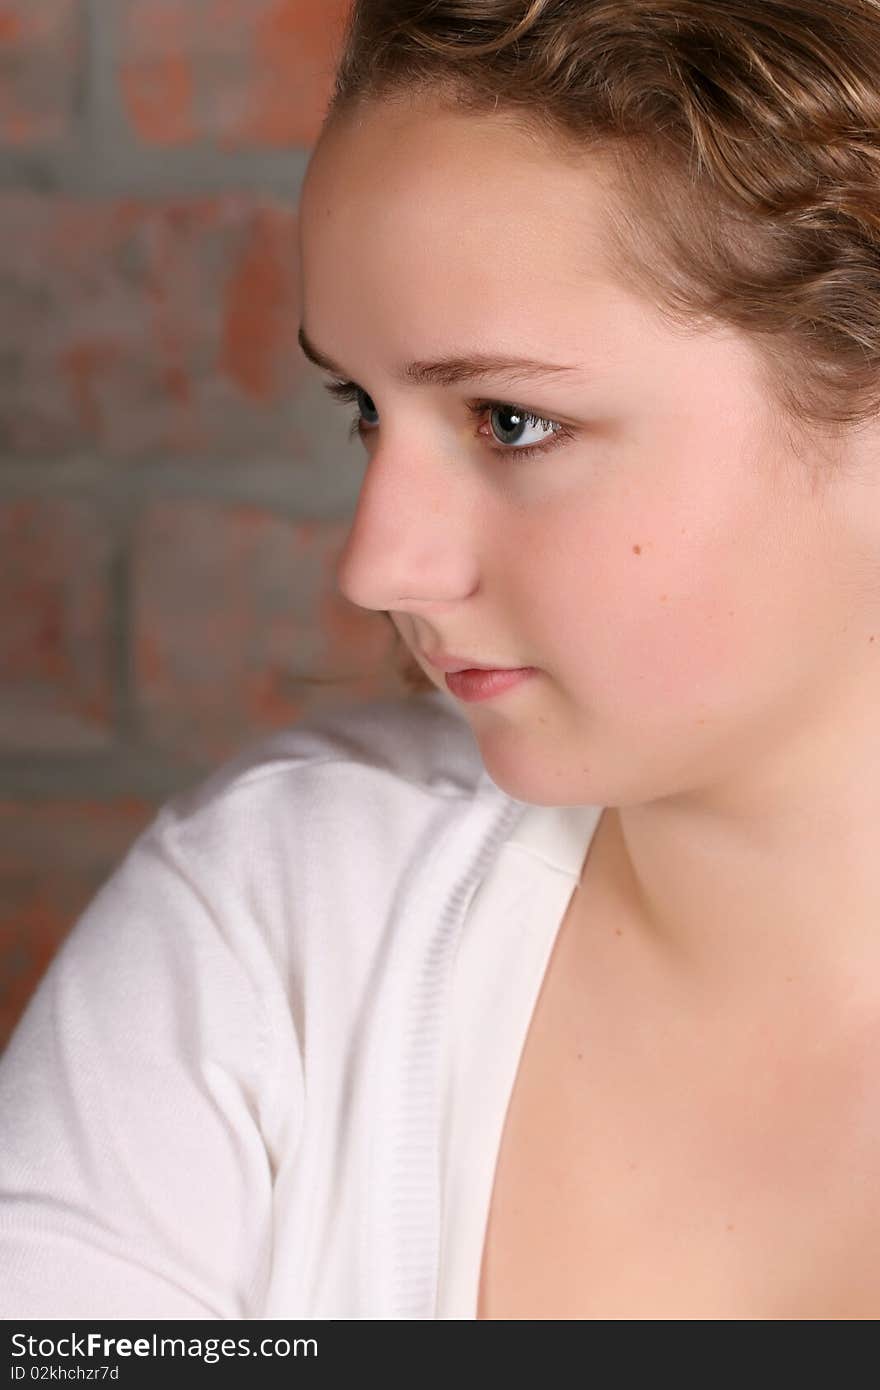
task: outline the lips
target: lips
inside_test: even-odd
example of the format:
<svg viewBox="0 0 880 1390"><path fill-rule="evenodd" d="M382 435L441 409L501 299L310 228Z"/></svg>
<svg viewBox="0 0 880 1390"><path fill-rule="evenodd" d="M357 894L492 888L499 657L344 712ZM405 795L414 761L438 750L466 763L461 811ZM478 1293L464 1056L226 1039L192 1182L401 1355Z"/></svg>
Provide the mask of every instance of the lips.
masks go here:
<svg viewBox="0 0 880 1390"><path fill-rule="evenodd" d="M492 669L488 671L471 668L457 673L448 672L445 677L446 684L452 694L467 702L487 701L517 687L532 678L537 674L534 668L523 668L511 670Z"/></svg>

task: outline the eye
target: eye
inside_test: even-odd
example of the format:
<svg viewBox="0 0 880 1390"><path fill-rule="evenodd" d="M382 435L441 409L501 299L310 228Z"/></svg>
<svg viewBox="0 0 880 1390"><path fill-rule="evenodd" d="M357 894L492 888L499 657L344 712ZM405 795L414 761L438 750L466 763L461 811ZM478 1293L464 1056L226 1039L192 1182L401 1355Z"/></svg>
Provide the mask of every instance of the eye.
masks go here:
<svg viewBox="0 0 880 1390"><path fill-rule="evenodd" d="M512 450L521 455L527 456L551 444L564 429L562 425L528 411L524 408L507 403L491 401L477 401L469 404L469 409L476 417L487 416L489 435L496 443L496 452L507 452ZM550 433L550 439L531 439L529 435L542 430ZM477 433L484 434L482 429Z"/></svg>
<svg viewBox="0 0 880 1390"><path fill-rule="evenodd" d="M467 402L467 410L478 419L488 416L488 433L481 427L478 431L479 436L496 441L489 445L492 452L509 456L519 461L546 451L573 437L573 431L563 424L543 417L513 403L490 400ZM348 437L360 436L365 437L378 427L378 422L363 417L379 415L372 398L354 382L324 382L325 389L337 399L356 403L358 407L352 422ZM534 429L548 431L548 438L535 442L528 437ZM494 417L498 417L498 425L493 424Z"/></svg>

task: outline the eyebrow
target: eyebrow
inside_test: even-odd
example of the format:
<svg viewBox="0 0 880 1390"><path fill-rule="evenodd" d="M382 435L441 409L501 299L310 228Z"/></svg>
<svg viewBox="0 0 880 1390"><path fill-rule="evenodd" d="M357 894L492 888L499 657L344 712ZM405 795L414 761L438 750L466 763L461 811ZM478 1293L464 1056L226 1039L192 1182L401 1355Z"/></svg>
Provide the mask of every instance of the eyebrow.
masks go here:
<svg viewBox="0 0 880 1390"><path fill-rule="evenodd" d="M478 378L504 377L512 381L540 376L551 377L578 373L579 369L574 366L548 363L525 357L503 357L478 353L431 360L418 360L409 362L395 372L395 379L406 384L450 386ZM306 356L314 365L344 378L348 374L312 343L301 324L298 334L299 345Z"/></svg>

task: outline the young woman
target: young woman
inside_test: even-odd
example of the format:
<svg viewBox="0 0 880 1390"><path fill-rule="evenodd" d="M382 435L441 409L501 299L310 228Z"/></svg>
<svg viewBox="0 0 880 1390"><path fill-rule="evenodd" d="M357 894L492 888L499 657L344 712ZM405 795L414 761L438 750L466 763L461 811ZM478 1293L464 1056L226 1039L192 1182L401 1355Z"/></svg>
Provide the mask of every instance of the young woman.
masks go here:
<svg viewBox="0 0 880 1390"><path fill-rule="evenodd" d="M301 193L302 347L353 409L365 475L337 580L352 603L387 614L416 665L423 693L314 718L269 739L163 809L64 943L0 1062L2 1316L648 1319L843 1319L880 1317L880 119L880 4L870 0L365 0L354 5L330 109Z"/></svg>

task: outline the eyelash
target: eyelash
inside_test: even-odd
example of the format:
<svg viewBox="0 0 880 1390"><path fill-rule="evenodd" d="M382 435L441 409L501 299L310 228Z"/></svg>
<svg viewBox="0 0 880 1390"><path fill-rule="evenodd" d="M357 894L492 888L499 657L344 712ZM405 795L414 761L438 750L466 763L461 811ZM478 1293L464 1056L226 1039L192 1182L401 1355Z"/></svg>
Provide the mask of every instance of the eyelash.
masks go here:
<svg viewBox="0 0 880 1390"><path fill-rule="evenodd" d="M508 401L482 399L465 403L468 409L475 418L480 418L495 409L511 409L523 415L526 423L555 429L553 435L541 444L521 447L515 445L489 444L491 452L504 455L513 455L519 460L531 458L544 453L573 437L573 431L563 424L537 415ZM361 389L354 382L334 381L324 383L325 389L338 400L356 404ZM349 433L350 439L372 431L362 429L362 419L359 413L354 416Z"/></svg>

